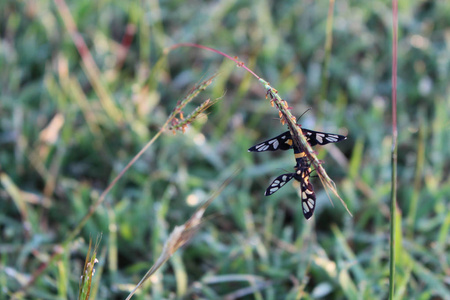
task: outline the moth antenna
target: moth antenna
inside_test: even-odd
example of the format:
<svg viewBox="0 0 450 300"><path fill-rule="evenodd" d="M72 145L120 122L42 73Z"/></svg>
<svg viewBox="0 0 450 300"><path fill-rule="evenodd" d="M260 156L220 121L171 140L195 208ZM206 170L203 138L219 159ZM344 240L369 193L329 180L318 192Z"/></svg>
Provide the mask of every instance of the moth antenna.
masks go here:
<svg viewBox="0 0 450 300"><path fill-rule="evenodd" d="M299 121L303 116L304 115L309 111L313 109L311 107L309 108L303 113L302 113L298 119ZM299 124L297 123L297 125L301 125Z"/></svg>

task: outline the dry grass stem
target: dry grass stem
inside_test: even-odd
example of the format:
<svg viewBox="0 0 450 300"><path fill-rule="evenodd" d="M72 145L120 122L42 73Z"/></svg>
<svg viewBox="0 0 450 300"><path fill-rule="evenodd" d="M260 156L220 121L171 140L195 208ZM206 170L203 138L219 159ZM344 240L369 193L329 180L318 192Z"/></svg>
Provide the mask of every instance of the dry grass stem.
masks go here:
<svg viewBox="0 0 450 300"><path fill-rule="evenodd" d="M223 182L221 186L214 192L212 196L199 207L192 215L189 220L182 225L175 227L166 242L164 246L161 254L157 260L136 286L130 293L126 299L130 299L134 295L138 288L142 286L144 282L150 278L178 249L184 245L193 237L200 227L204 220L203 216L207 208L212 202L223 190L231 181L234 175L238 173L239 169L234 172L233 175Z"/></svg>

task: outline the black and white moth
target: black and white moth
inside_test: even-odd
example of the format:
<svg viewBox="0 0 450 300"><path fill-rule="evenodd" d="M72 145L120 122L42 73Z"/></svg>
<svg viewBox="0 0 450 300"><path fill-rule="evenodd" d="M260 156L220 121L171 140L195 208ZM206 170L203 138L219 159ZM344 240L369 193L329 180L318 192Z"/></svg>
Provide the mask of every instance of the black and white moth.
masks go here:
<svg viewBox="0 0 450 300"><path fill-rule="evenodd" d="M305 218L308 219L313 215L315 207L316 201L316 197L314 192L314 188L309 179L311 171L311 168L305 160L306 158L303 156L304 161L301 163L296 165L294 173L289 173L283 174L277 177L268 187L265 192L265 196L269 196L276 192L287 183L294 178L296 180L300 183L301 193L302 210Z"/></svg>
<svg viewBox="0 0 450 300"><path fill-rule="evenodd" d="M293 143L290 131L287 131L275 137L257 144L248 149L248 152L262 152L266 151L287 150L293 148ZM335 143L347 139L346 136L330 133L315 131L304 128L302 128L302 131L305 136L307 141L311 146L320 145L325 145L329 143Z"/></svg>

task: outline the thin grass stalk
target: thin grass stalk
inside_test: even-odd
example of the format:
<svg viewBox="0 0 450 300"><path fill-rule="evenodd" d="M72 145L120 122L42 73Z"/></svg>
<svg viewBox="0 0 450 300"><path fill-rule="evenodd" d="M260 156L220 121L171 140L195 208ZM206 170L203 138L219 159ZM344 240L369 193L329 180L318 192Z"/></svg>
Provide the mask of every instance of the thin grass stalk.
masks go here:
<svg viewBox="0 0 450 300"><path fill-rule="evenodd" d="M391 188L391 199L390 212L391 216L390 233L390 265L389 280L390 284L389 289L389 299L394 299L395 281L395 257L396 259L395 235L397 223L396 217L397 213L397 141L398 137L397 122L397 96L396 92L397 88L397 52L398 36L397 38L398 30L398 4L397 0L393 0L392 4L393 20L392 58L392 146L391 163L392 167Z"/></svg>
<svg viewBox="0 0 450 300"><path fill-rule="evenodd" d="M95 203L91 205L89 211L77 225L68 235L66 239L63 243L63 245L66 245L75 238L86 223L95 212L99 205L103 203L106 198L106 196L109 192L115 185L118 181L125 173L146 151L156 140L189 102L202 91L211 84L216 75L214 75L208 79L198 85L192 89L188 95L180 101L160 129L155 135L133 158L112 181L108 186L102 193L99 198ZM210 103L209 99L207 102ZM205 107L208 108L209 106Z"/></svg>

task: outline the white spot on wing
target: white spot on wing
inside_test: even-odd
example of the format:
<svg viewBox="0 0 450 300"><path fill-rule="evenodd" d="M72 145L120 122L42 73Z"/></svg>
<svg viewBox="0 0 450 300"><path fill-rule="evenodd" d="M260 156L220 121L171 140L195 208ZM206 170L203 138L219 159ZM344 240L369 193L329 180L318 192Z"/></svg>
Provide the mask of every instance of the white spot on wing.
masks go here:
<svg viewBox="0 0 450 300"><path fill-rule="evenodd" d="M276 139L269 141L269 143L274 145L271 145L275 148L273 149L277 149L279 145L279 143L277 139Z"/></svg>
<svg viewBox="0 0 450 300"><path fill-rule="evenodd" d="M338 136L334 135L329 135L325 137L326 140L330 142L337 142L338 140Z"/></svg>
<svg viewBox="0 0 450 300"><path fill-rule="evenodd" d="M320 133L316 134L316 138L319 143L322 144L323 142L323 140L324 134L318 134Z"/></svg>
<svg viewBox="0 0 450 300"><path fill-rule="evenodd" d="M306 203L302 203L303 208L305 212L309 212L310 210L308 206L307 207Z"/></svg>

